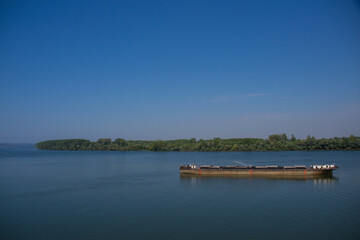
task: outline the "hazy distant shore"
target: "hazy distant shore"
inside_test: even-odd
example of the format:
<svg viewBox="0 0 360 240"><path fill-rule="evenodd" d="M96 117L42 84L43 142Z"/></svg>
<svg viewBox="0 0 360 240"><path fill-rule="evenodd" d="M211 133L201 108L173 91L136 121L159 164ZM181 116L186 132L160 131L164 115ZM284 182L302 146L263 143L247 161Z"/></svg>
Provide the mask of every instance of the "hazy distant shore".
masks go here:
<svg viewBox="0 0 360 240"><path fill-rule="evenodd" d="M289 138L286 134L273 134L266 139L254 138L240 138L224 139L216 138L209 140L197 140L194 138L189 139L169 140L164 141L160 140L155 141L127 140L118 138L113 141L109 138L101 138L94 142L84 139L71 139L43 141L36 144L37 149L46 150L62 150L85 151L193 151L214 152L237 151L302 151L333 150L360 150L360 138L353 135L346 137L323 138L319 139L309 136L305 139L296 139L293 135Z"/></svg>
<svg viewBox="0 0 360 240"><path fill-rule="evenodd" d="M0 143L0 149L9 148L35 148L35 144L31 143Z"/></svg>

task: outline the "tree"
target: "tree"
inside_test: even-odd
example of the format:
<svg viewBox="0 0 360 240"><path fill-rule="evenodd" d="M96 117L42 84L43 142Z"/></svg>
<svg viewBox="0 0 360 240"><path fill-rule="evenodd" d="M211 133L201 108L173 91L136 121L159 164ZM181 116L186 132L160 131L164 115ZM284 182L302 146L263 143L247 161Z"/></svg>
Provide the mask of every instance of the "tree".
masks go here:
<svg viewBox="0 0 360 240"><path fill-rule="evenodd" d="M166 149L164 149L166 146L166 142L164 141L159 140L154 142L153 142L151 146L150 147L150 151L163 151Z"/></svg>
<svg viewBox="0 0 360 240"><path fill-rule="evenodd" d="M97 141L97 143L103 145L107 145L111 144L111 139L109 138L99 138Z"/></svg>
<svg viewBox="0 0 360 240"><path fill-rule="evenodd" d="M290 141L291 140L292 141L296 141L297 140L295 136L292 134L291 137Z"/></svg>
<svg viewBox="0 0 360 240"><path fill-rule="evenodd" d="M231 149L231 151L238 151L238 147L239 149L238 144L234 144Z"/></svg>
<svg viewBox="0 0 360 240"><path fill-rule="evenodd" d="M116 145L121 146L121 147L126 145L126 143L125 139L120 138L116 138L114 142Z"/></svg>
<svg viewBox="0 0 360 240"><path fill-rule="evenodd" d="M274 134L272 135L271 135L268 137L269 141L275 142L278 141L287 141L288 139L287 135L285 134L280 134L282 135L278 134Z"/></svg>

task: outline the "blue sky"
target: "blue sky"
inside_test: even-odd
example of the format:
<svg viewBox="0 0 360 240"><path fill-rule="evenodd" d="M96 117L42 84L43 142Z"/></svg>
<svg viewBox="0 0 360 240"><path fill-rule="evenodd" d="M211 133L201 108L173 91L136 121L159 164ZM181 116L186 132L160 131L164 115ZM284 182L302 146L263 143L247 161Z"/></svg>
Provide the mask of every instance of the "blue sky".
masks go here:
<svg viewBox="0 0 360 240"><path fill-rule="evenodd" d="M115 1L55 1L0 1L0 142L35 142L49 139L82 138L94 140L100 137L135 139L221 138L250 137L266 138L269 134L280 133L292 134L303 139L309 134L318 137L360 135L360 4L356 1L307 0L301 1Z"/></svg>

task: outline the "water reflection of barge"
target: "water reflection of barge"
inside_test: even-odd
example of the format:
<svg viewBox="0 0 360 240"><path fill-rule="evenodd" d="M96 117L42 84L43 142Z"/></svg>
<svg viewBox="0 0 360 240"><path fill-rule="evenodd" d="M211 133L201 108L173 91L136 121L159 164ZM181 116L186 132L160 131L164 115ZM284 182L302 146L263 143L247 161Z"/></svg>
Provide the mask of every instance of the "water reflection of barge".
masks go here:
<svg viewBox="0 0 360 240"><path fill-rule="evenodd" d="M327 185L332 184L339 180L338 178L333 176L334 175L312 175L308 176L304 175L300 176L301 175L257 175L253 176L249 175L202 175L184 174L180 174L180 179L185 181L187 180L191 180L192 182L205 181L217 179L235 180L242 179L253 179L251 180L260 179L270 180L303 181L313 181L315 186L316 185Z"/></svg>
<svg viewBox="0 0 360 240"><path fill-rule="evenodd" d="M214 176L228 175L249 176L332 176L332 171L340 168L334 164L326 165L312 165L308 167L303 165L287 166L267 165L269 166L218 166L208 165L198 166L194 164L189 165L184 165L180 166L180 172L183 176L183 174L195 175Z"/></svg>

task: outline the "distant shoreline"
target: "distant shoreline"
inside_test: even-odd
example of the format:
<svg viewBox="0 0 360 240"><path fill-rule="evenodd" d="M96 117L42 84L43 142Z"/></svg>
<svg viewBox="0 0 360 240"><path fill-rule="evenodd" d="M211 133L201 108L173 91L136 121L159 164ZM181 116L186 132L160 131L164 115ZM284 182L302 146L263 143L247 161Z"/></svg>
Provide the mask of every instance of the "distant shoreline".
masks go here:
<svg viewBox="0 0 360 240"><path fill-rule="evenodd" d="M101 138L94 142L84 139L71 139L43 141L36 144L36 148L42 150L62 150L85 151L153 151L172 152L176 151L185 152L230 152L273 151L320 151L343 150L360 150L360 138L353 135L346 137L323 138L319 139L309 136L305 139L297 139L292 135L289 139L286 134L273 134L266 139L254 138L240 138L224 139L216 138L209 140L197 140L194 138L162 141L162 140L153 141L129 140L118 138L113 141L109 138Z"/></svg>
<svg viewBox="0 0 360 240"><path fill-rule="evenodd" d="M0 149L4 149L19 148L35 148L36 146L36 144L30 143L0 143Z"/></svg>

